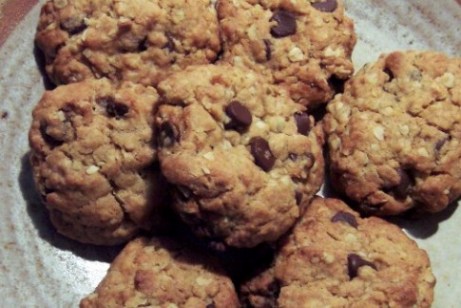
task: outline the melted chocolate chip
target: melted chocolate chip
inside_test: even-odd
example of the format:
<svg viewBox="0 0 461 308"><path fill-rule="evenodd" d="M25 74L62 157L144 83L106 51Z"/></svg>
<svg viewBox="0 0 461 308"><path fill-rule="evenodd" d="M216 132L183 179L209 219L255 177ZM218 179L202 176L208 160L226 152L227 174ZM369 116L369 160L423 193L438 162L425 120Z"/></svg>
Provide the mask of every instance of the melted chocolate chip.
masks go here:
<svg viewBox="0 0 461 308"><path fill-rule="evenodd" d="M389 81L392 81L395 77L394 73L392 72L390 68L386 67L385 67L383 71L385 74L389 76Z"/></svg>
<svg viewBox="0 0 461 308"><path fill-rule="evenodd" d="M301 204L303 198L303 194L301 192L297 191L296 193L295 191L295 196L296 204L299 205Z"/></svg>
<svg viewBox="0 0 461 308"><path fill-rule="evenodd" d="M451 138L451 136L449 136L437 141L434 147L437 158L438 157L440 156L440 152L443 147Z"/></svg>
<svg viewBox="0 0 461 308"><path fill-rule="evenodd" d="M125 115L129 110L128 106L127 106L124 104L112 101L113 102L108 103L106 107L107 114L111 117L115 117L115 118L119 119Z"/></svg>
<svg viewBox="0 0 461 308"><path fill-rule="evenodd" d="M270 20L271 21L276 21L278 24L273 26L270 31L271 35L276 38L280 38L292 35L296 33L297 27L295 15L288 11L282 10L276 10Z"/></svg>
<svg viewBox="0 0 461 308"><path fill-rule="evenodd" d="M179 134L170 122L165 122L161 124L157 133L157 141L159 146L164 147L170 147L175 144L174 143L179 141Z"/></svg>
<svg viewBox="0 0 461 308"><path fill-rule="evenodd" d="M111 117L115 117L118 119L122 117L129 111L129 107L122 103L117 102L111 97L100 97L102 98L98 98L97 103L98 104L106 110L108 116Z"/></svg>
<svg viewBox="0 0 461 308"><path fill-rule="evenodd" d="M307 136L309 133L312 127L311 120L308 114L302 112L298 112L294 114L294 117L297 125L298 131L300 134L305 135Z"/></svg>
<svg viewBox="0 0 461 308"><path fill-rule="evenodd" d="M232 129L241 130L245 129L251 125L252 121L252 116L249 110L243 105L237 101L233 101L225 107L225 111L226 115L232 120L224 126L227 129Z"/></svg>
<svg viewBox="0 0 461 308"><path fill-rule="evenodd" d="M337 8L337 1L335 0L327 0L320 2L316 2L312 4L313 7L318 10L324 12L334 12Z"/></svg>
<svg viewBox="0 0 461 308"><path fill-rule="evenodd" d="M55 193L56 191L56 190L49 188L45 186L41 188L43 189L42 190L40 194L42 201L46 203L47 200L47 196L52 193Z"/></svg>
<svg viewBox="0 0 461 308"><path fill-rule="evenodd" d="M40 126L40 132L44 141L52 148L58 147L59 146L63 144L64 142L53 137L47 134L47 128L46 124L42 123Z"/></svg>
<svg viewBox="0 0 461 308"><path fill-rule="evenodd" d="M358 274L358 271L360 267L365 266L369 266L375 270L377 270L376 266L372 263L363 259L359 255L355 254L349 254L347 258L348 264L348 274L351 280L355 278Z"/></svg>
<svg viewBox="0 0 461 308"><path fill-rule="evenodd" d="M355 216L350 213L342 211L340 211L334 215L331 219L331 222L335 223L338 222L344 222L355 228L359 227L356 219Z"/></svg>
<svg viewBox="0 0 461 308"><path fill-rule="evenodd" d="M213 300L210 304L207 304L206 308L216 308L216 306Z"/></svg>
<svg viewBox="0 0 461 308"><path fill-rule="evenodd" d="M270 61L272 56L271 44L270 40L266 39L263 40L265 47L265 49L266 61Z"/></svg>
<svg viewBox="0 0 461 308"><path fill-rule="evenodd" d="M344 92L345 80L341 79L335 75L333 75L328 79L328 83L331 88L336 92L334 93L342 93Z"/></svg>
<svg viewBox="0 0 461 308"><path fill-rule="evenodd" d="M62 21L60 24L61 28L67 32L71 35L74 35L79 33L83 31L87 28L87 26L84 21L84 19L78 17L74 17Z"/></svg>
<svg viewBox="0 0 461 308"><path fill-rule="evenodd" d="M145 37L139 42L137 50L140 52L146 51L148 48L148 43L147 36Z"/></svg>
<svg viewBox="0 0 461 308"><path fill-rule="evenodd" d="M255 164L259 166L262 169L267 172L271 170L275 163L276 158L271 151L268 142L263 138L259 137L255 137L250 140L251 153L255 160Z"/></svg>
<svg viewBox="0 0 461 308"><path fill-rule="evenodd" d="M411 179L407 171L400 169L399 168L398 173L400 177L400 181L398 185L393 188L394 195L398 198L403 199L407 196L408 192L409 189L412 183Z"/></svg>
<svg viewBox="0 0 461 308"><path fill-rule="evenodd" d="M215 59L214 59L210 62L213 64L215 64L223 58L224 54L224 50L222 49L220 49L216 55Z"/></svg>

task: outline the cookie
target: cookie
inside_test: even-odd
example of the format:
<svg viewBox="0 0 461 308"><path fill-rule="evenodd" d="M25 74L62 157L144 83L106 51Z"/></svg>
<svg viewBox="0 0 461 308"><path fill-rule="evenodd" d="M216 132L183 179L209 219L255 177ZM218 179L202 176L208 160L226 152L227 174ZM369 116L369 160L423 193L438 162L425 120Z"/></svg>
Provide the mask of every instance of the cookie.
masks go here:
<svg viewBox="0 0 461 308"><path fill-rule="evenodd" d="M407 237L398 227L375 217L363 219L340 200L315 198L304 215L294 228L292 233L282 243L273 266L247 282L241 287L243 300L251 307L430 307L433 300L433 290L435 281L426 252L418 248L415 242Z"/></svg>
<svg viewBox="0 0 461 308"><path fill-rule="evenodd" d="M139 238L129 243L111 265L106 276L94 292L81 301L80 308L113 307L178 307L193 308L200 307L204 308L221 307L231 308L239 306L237 296L232 282L220 269L215 260L204 254L184 246L184 244L168 238L160 237L149 240L145 238Z"/></svg>
<svg viewBox="0 0 461 308"><path fill-rule="evenodd" d="M312 109L329 101L336 92L340 90L342 83L352 75L353 69L351 54L356 42L353 22L345 14L343 0L309 1L269 0L263 1L243 0L245 1L219 0L217 5L224 47L224 55L223 60L238 66L246 66L265 74L271 81L287 89L294 100Z"/></svg>
<svg viewBox="0 0 461 308"><path fill-rule="evenodd" d="M293 102L283 90L266 82L262 77L250 70L225 65L221 66L208 65L189 68L172 76L159 84L162 101L156 119L160 163L162 171L169 182L175 185L175 208L182 218L199 235L220 244L236 247L253 247L260 243L274 241L293 225L303 205L317 192L323 181L324 163L322 154L323 134L319 127L314 127L314 119L306 113L304 107Z"/></svg>
<svg viewBox="0 0 461 308"><path fill-rule="evenodd" d="M451 58L440 53L410 51L396 52L381 56L377 62L366 66L346 84L344 95L338 95L329 106L325 121L325 130L328 136L331 182L337 189L356 203L365 212L377 215L396 215L412 209L419 212L439 212L461 195L461 147L460 142L461 132L461 58Z"/></svg>
<svg viewBox="0 0 461 308"><path fill-rule="evenodd" d="M166 223L163 216L166 184L159 171L158 162L156 167L157 154L154 147L153 114L158 102L158 95L154 88L128 83L115 87L106 79L90 80L63 86L45 93L33 112L33 120L29 135L31 150L31 163L37 187L50 213L52 222L59 232L70 238L87 243L107 245L121 243L131 238L142 229L149 230Z"/></svg>
<svg viewBox="0 0 461 308"><path fill-rule="evenodd" d="M177 71L191 64L206 64L214 61L221 49L216 11L212 0L198 0L194 1L178 0L163 0L159 1L149 0L95 0L55 0L46 2L42 8L36 35L37 46L43 51L46 59L46 70L50 78L57 84L64 84L78 81L88 78L97 78L106 77L114 81L130 81L154 86L172 71Z"/></svg>

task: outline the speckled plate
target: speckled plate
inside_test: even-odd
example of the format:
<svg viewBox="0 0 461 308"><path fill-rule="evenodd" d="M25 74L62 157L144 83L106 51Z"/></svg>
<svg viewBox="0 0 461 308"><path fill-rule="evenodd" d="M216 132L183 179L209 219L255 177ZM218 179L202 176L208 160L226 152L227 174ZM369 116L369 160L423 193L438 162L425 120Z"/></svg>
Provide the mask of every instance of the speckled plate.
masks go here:
<svg viewBox="0 0 461 308"><path fill-rule="evenodd" d="M120 248L105 248L83 245L70 241L55 233L34 189L27 157L28 147L27 134L31 120L31 111L45 89L34 49L33 41L41 0L0 0L0 125L0 147L1 151L0 174L0 216L3 220L0 224L0 307L76 307L80 299L94 289L105 273L109 264ZM461 0L385 0L346 0L348 13L355 21L359 40L353 57L357 68L377 58L380 53L400 49L434 49L461 57ZM434 308L458 307L461 290L461 238L460 234L461 211L454 206L445 211L417 222L398 221L411 237L415 238L422 248L426 249L429 253L437 280Z"/></svg>

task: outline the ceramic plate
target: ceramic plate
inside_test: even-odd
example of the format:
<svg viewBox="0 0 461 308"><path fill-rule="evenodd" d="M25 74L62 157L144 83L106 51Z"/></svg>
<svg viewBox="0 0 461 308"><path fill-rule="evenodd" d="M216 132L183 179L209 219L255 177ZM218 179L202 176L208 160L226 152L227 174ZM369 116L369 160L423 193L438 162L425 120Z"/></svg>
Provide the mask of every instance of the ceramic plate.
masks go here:
<svg viewBox="0 0 461 308"><path fill-rule="evenodd" d="M45 87L34 50L33 39L41 5L45 1L21 0L0 0L0 161L0 216L3 220L0 224L0 298L2 307L77 307L80 299L94 289L105 274L109 264L121 247L103 248L78 244L55 233L34 189L30 168L27 157L28 147L27 134L31 120L31 110L44 92ZM452 55L461 56L461 0L406 0L364 0L360 1L346 0L348 14L355 20L358 42L353 58L357 69L367 62L373 61L383 52L407 49L432 49L442 51ZM461 238L458 224L461 220L461 210L453 206L443 212L416 222L398 220L399 224L429 253L437 280L434 307L441 308L459 307L459 297L461 293Z"/></svg>

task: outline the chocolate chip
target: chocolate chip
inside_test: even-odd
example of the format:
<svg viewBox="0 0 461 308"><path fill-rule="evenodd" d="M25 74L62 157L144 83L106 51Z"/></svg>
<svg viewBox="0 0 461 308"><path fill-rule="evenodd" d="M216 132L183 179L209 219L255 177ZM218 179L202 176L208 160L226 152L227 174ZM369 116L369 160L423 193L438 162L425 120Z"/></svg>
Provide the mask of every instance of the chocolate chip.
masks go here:
<svg viewBox="0 0 461 308"><path fill-rule="evenodd" d="M55 190L47 187L45 185L43 189L43 194L47 195L55 192Z"/></svg>
<svg viewBox="0 0 461 308"><path fill-rule="evenodd" d="M210 62L213 64L215 64L223 58L224 54L224 49L220 49L217 53L215 59L214 59Z"/></svg>
<svg viewBox="0 0 461 308"><path fill-rule="evenodd" d="M259 137L255 137L250 140L251 153L255 160L255 164L267 172L271 170L275 163L276 158L271 151L268 142L263 138Z"/></svg>
<svg viewBox="0 0 461 308"><path fill-rule="evenodd" d="M293 153L289 153L288 157L289 157L290 160L295 161L297 160L298 156L297 154Z"/></svg>
<svg viewBox="0 0 461 308"><path fill-rule="evenodd" d="M118 119L122 117L129 111L129 107L122 103L116 102L113 97L106 96L108 97L101 97L97 99L97 104L104 108L105 108L106 112L109 117L114 117Z"/></svg>
<svg viewBox="0 0 461 308"><path fill-rule="evenodd" d="M252 116L249 110L243 105L238 101L233 101L226 106L225 111L226 115L232 120L224 126L227 129L233 129L240 130L245 129L251 125L252 121Z"/></svg>
<svg viewBox="0 0 461 308"><path fill-rule="evenodd" d="M340 211L334 215L331 219L331 222L335 223L338 222L344 222L355 228L359 227L355 217L355 216L350 213L342 211Z"/></svg>
<svg viewBox="0 0 461 308"><path fill-rule="evenodd" d="M356 277L358 273L358 269L363 266L369 266L375 270L377 270L376 266L372 263L363 259L359 255L355 254L349 254L347 258L348 264L348 274L351 280L355 278Z"/></svg>
<svg viewBox="0 0 461 308"><path fill-rule="evenodd" d="M334 93L343 93L344 91L345 81L344 79L340 79L338 76L334 75L333 75L328 79L328 83L331 88L336 92Z"/></svg>
<svg viewBox="0 0 461 308"><path fill-rule="evenodd" d="M55 138L51 136L47 133L47 127L45 123L41 123L40 128L40 132L44 141L52 148L58 147L59 146L63 144L64 142Z"/></svg>
<svg viewBox="0 0 461 308"><path fill-rule="evenodd" d="M283 10L276 10L270 20L271 21L276 21L278 24L273 26L270 31L271 35L276 38L280 38L292 35L296 33L297 27L296 20L295 16L291 12Z"/></svg>
<svg viewBox="0 0 461 308"><path fill-rule="evenodd" d="M383 71L385 74L389 76L389 81L392 81L395 77L394 73L392 72L390 68L386 67L385 67Z"/></svg>
<svg viewBox="0 0 461 308"><path fill-rule="evenodd" d="M323 2L316 2L312 4L313 7L318 10L324 12L334 12L337 8L337 1L335 0L324 0L326 1L319 0Z"/></svg>
<svg viewBox="0 0 461 308"><path fill-rule="evenodd" d="M272 54L271 45L272 45L270 40L266 39L263 40L265 47L265 51L266 59L267 61L271 60Z"/></svg>
<svg viewBox="0 0 461 308"><path fill-rule="evenodd" d="M146 51L148 48L148 43L147 36L145 37L141 40L140 39L137 49L140 53L141 52Z"/></svg>
<svg viewBox="0 0 461 308"><path fill-rule="evenodd" d="M159 146L164 147L170 147L174 145L174 143L179 141L179 134L171 123L167 122L163 122L160 126L157 133L157 141Z"/></svg>
<svg viewBox="0 0 461 308"><path fill-rule="evenodd" d="M403 170L404 169L400 169L396 172L398 172L400 179L400 181L398 185L394 187L393 191L396 197L402 199L403 199L407 196L408 192L409 189L412 183L411 179L407 171Z"/></svg>
<svg viewBox="0 0 461 308"><path fill-rule="evenodd" d="M60 24L61 28L67 32L71 35L74 35L79 33L83 31L88 27L85 23L83 18L79 17L72 17L62 21Z"/></svg>
<svg viewBox="0 0 461 308"><path fill-rule="evenodd" d="M216 308L215 302L213 301L209 304L207 304L206 308Z"/></svg>
<svg viewBox="0 0 461 308"><path fill-rule="evenodd" d="M107 114L111 117L115 117L115 118L119 119L125 115L129 110L128 106L127 106L124 104L113 101L109 103L108 103L106 107Z"/></svg>
<svg viewBox="0 0 461 308"><path fill-rule="evenodd" d="M451 136L449 136L437 141L434 148L435 148L435 151L437 155L438 155L441 150L446 143L451 139Z"/></svg>
<svg viewBox="0 0 461 308"><path fill-rule="evenodd" d="M301 204L303 198L303 194L301 192L297 191L296 190L295 195L296 204L299 205Z"/></svg>
<svg viewBox="0 0 461 308"><path fill-rule="evenodd" d="M307 136L309 133L312 127L311 119L310 118L308 114L302 112L298 112L294 114L294 117L297 125L298 131L300 134L305 135Z"/></svg>

